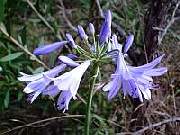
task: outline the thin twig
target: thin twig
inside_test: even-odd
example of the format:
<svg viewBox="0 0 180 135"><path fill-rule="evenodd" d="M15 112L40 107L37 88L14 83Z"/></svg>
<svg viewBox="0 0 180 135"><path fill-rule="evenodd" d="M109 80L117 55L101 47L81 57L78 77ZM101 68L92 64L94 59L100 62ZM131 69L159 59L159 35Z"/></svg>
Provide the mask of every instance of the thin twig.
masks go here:
<svg viewBox="0 0 180 135"><path fill-rule="evenodd" d="M28 0L26 0L27 3L37 15L49 29L53 32L55 32L54 28L49 24L46 20L36 9L32 3Z"/></svg>
<svg viewBox="0 0 180 135"><path fill-rule="evenodd" d="M104 17L103 11L100 5L100 4L99 0L96 0L96 4L98 8L99 14L101 17Z"/></svg>
<svg viewBox="0 0 180 135"><path fill-rule="evenodd" d="M116 29L119 33L121 36L125 36L126 34L126 33L123 28L114 22L112 22L112 27ZM102 8L101 8L99 0L96 0L96 4L99 12L100 17L103 18L104 18L104 16Z"/></svg>
<svg viewBox="0 0 180 135"><path fill-rule="evenodd" d="M162 34L161 32L161 36L158 37L158 44L160 45L169 28L170 28L176 19L175 16L177 10L180 4L180 1L177 2L179 3L177 3L175 8L174 9L170 20L165 28L164 27Z"/></svg>
<svg viewBox="0 0 180 135"><path fill-rule="evenodd" d="M0 24L0 31L13 43L27 54L35 61L40 64L46 69L50 69L46 66L47 65L40 60L26 48L22 45L14 38L10 35L9 34L6 30L4 26L3 28L3 24Z"/></svg>
<svg viewBox="0 0 180 135"><path fill-rule="evenodd" d="M59 3L60 1L62 11L63 17L65 20L67 24L73 31L77 31L76 27L74 27L67 17L66 14L65 8L63 2L63 0L59 0ZM60 8L59 5L58 7Z"/></svg>
<svg viewBox="0 0 180 135"><path fill-rule="evenodd" d="M139 135L145 132L146 130L154 128L168 123L173 122L180 121L180 117L174 117L167 119L157 123L153 124L152 124L141 129L135 132L128 132L118 133L115 135Z"/></svg>
<svg viewBox="0 0 180 135"><path fill-rule="evenodd" d="M81 118L85 116L83 115L65 115L67 116L53 117L41 120L27 124L22 126L18 126L7 131L0 134L1 135L7 134L13 131L26 127L33 127L31 126L35 125L46 122L59 119L68 118Z"/></svg>

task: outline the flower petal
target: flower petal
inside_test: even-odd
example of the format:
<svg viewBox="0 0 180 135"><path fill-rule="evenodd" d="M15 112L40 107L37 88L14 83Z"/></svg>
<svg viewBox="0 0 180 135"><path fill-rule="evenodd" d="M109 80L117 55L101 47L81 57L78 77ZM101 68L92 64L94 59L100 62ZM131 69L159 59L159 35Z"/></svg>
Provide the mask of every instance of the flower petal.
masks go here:
<svg viewBox="0 0 180 135"><path fill-rule="evenodd" d="M70 66L75 67L79 66L81 64L77 63L71 59L65 56L59 56L58 59L62 61L64 63Z"/></svg>
<svg viewBox="0 0 180 135"><path fill-rule="evenodd" d="M35 92L33 96L30 100L30 104L31 103L40 95L41 91L39 90Z"/></svg>
<svg viewBox="0 0 180 135"><path fill-rule="evenodd" d="M72 48L77 48L77 45L75 43L73 38L71 34L67 33L66 36L67 40L69 41Z"/></svg>
<svg viewBox="0 0 180 135"><path fill-rule="evenodd" d="M65 64L61 64L57 66L50 70L43 73L45 75L49 77L54 77L63 71L64 71L67 65Z"/></svg>
<svg viewBox="0 0 180 135"><path fill-rule="evenodd" d="M69 42L66 41L60 41L62 42L57 42L50 44L39 47L34 50L33 54L38 55L42 55L50 53L58 49L63 47L63 46Z"/></svg>
<svg viewBox="0 0 180 135"><path fill-rule="evenodd" d="M95 29L93 24L91 23L89 23L89 30L92 35L96 34L95 33Z"/></svg>
<svg viewBox="0 0 180 135"><path fill-rule="evenodd" d="M152 99L151 98L151 91L147 88L140 88L141 92L143 93L143 97L148 100Z"/></svg>
<svg viewBox="0 0 180 135"><path fill-rule="evenodd" d="M108 95L108 100L110 100L115 97L118 93L118 92L121 87L121 82L122 84L121 79L118 75L118 77L114 78L112 81L111 87L110 87Z"/></svg>
<svg viewBox="0 0 180 135"><path fill-rule="evenodd" d="M134 40L134 35L129 35L126 40L126 42L124 46L123 53L127 53L127 52L132 45Z"/></svg>
<svg viewBox="0 0 180 135"><path fill-rule="evenodd" d="M136 67L128 66L129 70L133 70L135 72L140 72L148 70L153 68L161 62L161 61L164 56L165 55L161 55L161 56L155 59L151 62L143 65L141 66Z"/></svg>
<svg viewBox="0 0 180 135"><path fill-rule="evenodd" d="M48 86L42 93L44 95L48 95L54 97L57 95L58 95L59 91L60 92L58 88L56 86L52 85Z"/></svg>
<svg viewBox="0 0 180 135"><path fill-rule="evenodd" d="M29 82L37 80L43 77L43 75L44 74L40 73L33 75L29 75L22 72L19 73L24 76L18 77L19 82L20 81L22 81Z"/></svg>
<svg viewBox="0 0 180 135"><path fill-rule="evenodd" d="M23 91L28 94L29 93L39 90L41 90L45 89L46 85L48 85L49 82L44 82L44 79L42 79L35 81L31 82L27 85Z"/></svg>
<svg viewBox="0 0 180 135"><path fill-rule="evenodd" d="M145 75L152 76L159 76L167 72L167 68L166 67L162 67L160 68L152 69L144 72Z"/></svg>
<svg viewBox="0 0 180 135"><path fill-rule="evenodd" d="M65 112L65 110L68 110L69 103L72 98L72 95L70 91L62 91L58 99L57 104L59 110L65 109L62 111Z"/></svg>
<svg viewBox="0 0 180 135"><path fill-rule="evenodd" d="M73 60L77 59L79 57L76 55L71 53L66 56Z"/></svg>
<svg viewBox="0 0 180 135"><path fill-rule="evenodd" d="M88 38L88 37L85 32L82 26L80 25L79 24L77 28L78 32L78 33L82 40L84 39L87 40Z"/></svg>
<svg viewBox="0 0 180 135"><path fill-rule="evenodd" d="M101 43L108 42L108 39L111 35L111 29L112 15L109 9L105 15L105 21L104 21L100 31L99 38L99 42Z"/></svg>

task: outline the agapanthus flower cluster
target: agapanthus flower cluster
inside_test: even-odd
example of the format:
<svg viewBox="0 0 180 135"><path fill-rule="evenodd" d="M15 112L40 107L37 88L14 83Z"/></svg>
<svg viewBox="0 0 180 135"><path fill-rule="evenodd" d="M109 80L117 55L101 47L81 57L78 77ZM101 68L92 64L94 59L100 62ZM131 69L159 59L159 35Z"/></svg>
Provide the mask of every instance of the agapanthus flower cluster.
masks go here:
<svg viewBox="0 0 180 135"><path fill-rule="evenodd" d="M88 69L92 65L102 62L100 65L104 62L102 61L110 58L113 62L115 67L115 72L111 76L108 83L101 89L108 92L108 99L110 100L116 96L117 96L119 91L122 91L125 97L127 94L133 98L139 98L139 100L143 102L143 99L151 99L151 90L155 88L153 81L153 76L159 76L167 72L167 67L161 67L157 68L157 66L161 61L164 55L162 55L151 62L137 67L132 66L127 62L125 58L126 54L133 43L134 37L133 35L128 35L124 46L118 43L118 39L116 35L111 33L111 29L112 15L109 9L105 14L105 18L103 23L100 29L100 32L96 37L94 25L91 22L89 25L89 34L87 34L81 25L77 25L77 34L80 38L83 43L82 45L78 45L73 38L71 34L66 33L65 40L46 45L35 49L34 52L35 55L45 55L55 51L61 49L66 45L72 50L73 54L67 54L66 56L60 55L58 58L58 65L48 71L32 75L28 75L21 72L22 76L18 78L19 81L23 81L27 83L27 85L23 91L28 94L28 100L32 103L40 94L45 95L52 97L57 97L57 108L64 111L67 110L71 99L76 99L76 97L82 77Z"/></svg>

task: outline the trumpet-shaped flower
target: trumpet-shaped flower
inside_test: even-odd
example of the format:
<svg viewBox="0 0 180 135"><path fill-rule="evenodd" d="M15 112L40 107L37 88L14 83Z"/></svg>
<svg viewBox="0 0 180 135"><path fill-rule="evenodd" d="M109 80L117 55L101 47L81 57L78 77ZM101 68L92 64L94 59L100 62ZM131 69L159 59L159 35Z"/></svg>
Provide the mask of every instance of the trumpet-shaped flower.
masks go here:
<svg viewBox="0 0 180 135"><path fill-rule="evenodd" d="M99 42L101 43L108 42L108 40L111 35L111 29L112 15L110 10L109 9L105 15L105 20L102 25L101 28L99 36Z"/></svg>
<svg viewBox="0 0 180 135"><path fill-rule="evenodd" d="M71 99L76 99L77 90L78 90L82 76L89 66L90 65L90 61L86 61L80 65L72 70L73 71L67 72L65 73L60 76L55 78L51 78L47 76L46 75L47 79L51 82L52 80L54 83L55 84L48 89L48 87L43 93L44 95L48 95L53 97L60 93L60 96L58 97L57 106L60 110L64 109L63 112L66 110L68 110L68 106Z"/></svg>
<svg viewBox="0 0 180 135"><path fill-rule="evenodd" d="M109 100L116 96L120 88L122 88L125 97L127 94L134 98L139 98L141 102L142 100L143 102L143 97L146 99L151 99L151 93L150 89L153 89L154 87L152 76L159 76L167 72L167 68L163 67L159 68L155 68L161 61L164 55L161 56L157 58L150 63L142 65L143 66L135 67L131 66L127 65L127 64L124 58L121 48L117 48L118 44L113 45L115 46L118 51L118 56L116 59L116 69L115 73L111 75L112 80L102 89L105 91L109 91L108 94L108 98ZM118 42L113 42L116 43Z"/></svg>
<svg viewBox="0 0 180 135"><path fill-rule="evenodd" d="M62 42L57 42L47 45L42 46L35 49L33 53L36 55L42 55L50 53L56 50L62 48L66 43L67 45L68 41L60 41Z"/></svg>
<svg viewBox="0 0 180 135"><path fill-rule="evenodd" d="M79 86L82 76L89 66L90 65L90 61L86 61L80 65L69 72L67 72L58 77L54 78L48 78L53 81L55 86L57 86L58 89L64 91L70 91L72 95L72 96L75 100L76 96L76 94L79 87Z"/></svg>
<svg viewBox="0 0 180 135"><path fill-rule="evenodd" d="M51 81L45 78L47 77L44 76L53 77L54 77L64 70L66 66L66 64L62 64L48 71L40 73L33 75L28 75L24 73L20 73L24 76L18 78L19 81L23 81L27 82L27 85L24 90L25 93L29 94L29 99L31 103L36 99L38 95L48 88L48 84L49 85Z"/></svg>

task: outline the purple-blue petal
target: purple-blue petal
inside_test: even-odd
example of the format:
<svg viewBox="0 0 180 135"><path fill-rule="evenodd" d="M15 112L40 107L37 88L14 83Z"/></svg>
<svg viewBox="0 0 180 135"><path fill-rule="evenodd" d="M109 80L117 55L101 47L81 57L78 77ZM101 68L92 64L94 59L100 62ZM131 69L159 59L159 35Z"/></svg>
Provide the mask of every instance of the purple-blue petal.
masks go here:
<svg viewBox="0 0 180 135"><path fill-rule="evenodd" d="M101 28L99 36L99 42L101 43L108 42L108 40L111 35L111 29L112 15L110 10L109 9L105 15L105 20L102 25Z"/></svg>
<svg viewBox="0 0 180 135"><path fill-rule="evenodd" d="M167 68L165 67L160 67L162 68L157 68L148 70L144 72L145 75L152 76L160 76L165 73L167 72Z"/></svg>
<svg viewBox="0 0 180 135"><path fill-rule="evenodd" d="M38 55L44 55L52 52L58 49L63 47L63 46L69 42L66 41L60 41L62 42L57 42L50 44L39 47L34 50L33 54Z"/></svg>
<svg viewBox="0 0 180 135"><path fill-rule="evenodd" d="M88 37L85 32L82 26L80 25L79 24L77 28L78 32L78 33L81 39L84 40L82 39L87 40L88 38Z"/></svg>
<svg viewBox="0 0 180 135"><path fill-rule="evenodd" d="M73 38L71 34L67 33L66 36L67 40L69 41L72 48L77 48L77 45L75 43Z"/></svg>
<svg viewBox="0 0 180 135"><path fill-rule="evenodd" d="M60 92L58 88L56 87L58 86L52 85L48 86L42 93L43 95L47 95L53 97L54 97Z"/></svg>
<svg viewBox="0 0 180 135"><path fill-rule="evenodd" d="M132 45L134 40L134 35L129 35L126 40L126 43L125 43L123 52L126 53L127 53L127 52Z"/></svg>
<svg viewBox="0 0 180 135"><path fill-rule="evenodd" d="M70 66L75 67L79 66L81 64L77 63L68 57L64 56L59 56L58 59L60 60L64 63Z"/></svg>
<svg viewBox="0 0 180 135"><path fill-rule="evenodd" d="M115 97L118 93L119 90L121 86L121 77L117 76L118 77L115 77L112 81L111 87L108 93L108 100L110 100Z"/></svg>
<svg viewBox="0 0 180 135"><path fill-rule="evenodd" d="M129 69L135 72L140 72L148 70L153 68L159 64L164 56L165 55L161 55L161 56L153 60L152 62L145 64L141 66L135 67L129 66Z"/></svg>
<svg viewBox="0 0 180 135"><path fill-rule="evenodd" d="M91 23L89 23L89 30L92 35L96 34L95 33L95 29L93 24Z"/></svg>
<svg viewBox="0 0 180 135"><path fill-rule="evenodd" d="M66 56L73 60L75 60L79 57L76 55L71 53Z"/></svg>
<svg viewBox="0 0 180 135"><path fill-rule="evenodd" d="M63 109L63 113L65 110L68 110L69 103L72 98L72 95L70 91L62 91L60 94L60 95L57 102L57 107L60 111L61 110Z"/></svg>

